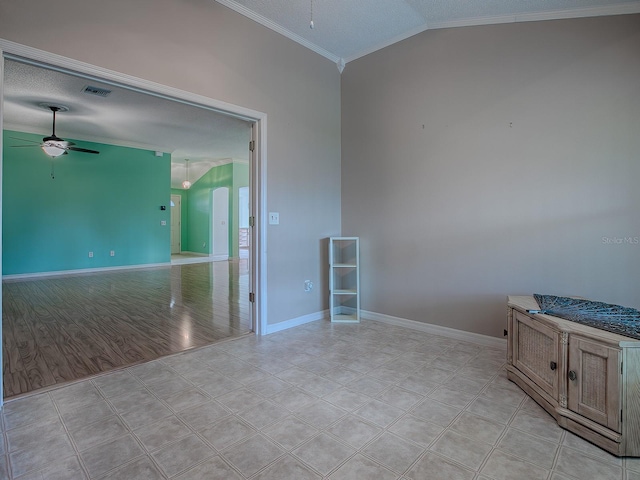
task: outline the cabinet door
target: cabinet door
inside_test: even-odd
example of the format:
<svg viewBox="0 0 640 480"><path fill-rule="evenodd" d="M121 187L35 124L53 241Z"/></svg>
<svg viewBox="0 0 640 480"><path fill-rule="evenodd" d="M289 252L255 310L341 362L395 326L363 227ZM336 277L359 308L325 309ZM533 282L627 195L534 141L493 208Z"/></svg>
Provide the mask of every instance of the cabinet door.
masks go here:
<svg viewBox="0 0 640 480"><path fill-rule="evenodd" d="M569 341L568 408L575 412L620 433L620 350L602 345L576 335L571 335Z"/></svg>
<svg viewBox="0 0 640 480"><path fill-rule="evenodd" d="M512 338L513 344L513 365L533 381L557 402L558 400L558 386L559 374L558 363L560 348L560 337L559 332L543 324L528 316L516 311L513 323L514 329Z"/></svg>

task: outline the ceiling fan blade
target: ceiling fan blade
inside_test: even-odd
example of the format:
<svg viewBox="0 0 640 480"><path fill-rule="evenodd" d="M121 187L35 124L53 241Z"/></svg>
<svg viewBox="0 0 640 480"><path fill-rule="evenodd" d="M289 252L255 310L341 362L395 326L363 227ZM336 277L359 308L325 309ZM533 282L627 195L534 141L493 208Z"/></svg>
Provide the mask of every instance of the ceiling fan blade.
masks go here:
<svg viewBox="0 0 640 480"><path fill-rule="evenodd" d="M35 144L33 145L11 145L8 147L14 148L18 148L29 147L29 148L41 146L39 144Z"/></svg>
<svg viewBox="0 0 640 480"><path fill-rule="evenodd" d="M41 142L28 139L18 138L20 137L14 137L8 136L7 138L13 139L21 141L28 142L39 145Z"/></svg>
<svg viewBox="0 0 640 480"><path fill-rule="evenodd" d="M76 151L86 153L95 154L99 154L100 152L98 151L87 149L76 147L70 146L65 149L67 150Z"/></svg>
<svg viewBox="0 0 640 480"><path fill-rule="evenodd" d="M35 145L17 145L11 147L41 146L49 156L55 157L68 154L68 151L75 151L83 153L96 154L100 153L97 151L78 147L74 147L75 143L70 141L65 140L59 137L55 134L56 118L56 113L59 111L68 111L68 107L54 106L47 107L52 111L53 116L52 123L52 135L43 138L41 142L15 137L7 137L17 140L33 143ZM52 152L46 150L51 148Z"/></svg>

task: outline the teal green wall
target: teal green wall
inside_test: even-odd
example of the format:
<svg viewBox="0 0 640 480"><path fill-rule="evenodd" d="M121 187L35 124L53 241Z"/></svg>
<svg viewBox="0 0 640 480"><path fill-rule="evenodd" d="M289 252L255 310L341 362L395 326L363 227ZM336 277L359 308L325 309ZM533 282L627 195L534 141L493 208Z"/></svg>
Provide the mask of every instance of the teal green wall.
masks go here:
<svg viewBox="0 0 640 480"><path fill-rule="evenodd" d="M195 182L189 190L172 189L171 194L178 194L182 196L182 250L205 254L211 254L212 206L212 191L217 188L224 187L229 187L229 256L238 257L238 220L239 216L238 199L238 188L249 185L249 164L234 162L211 168L208 172Z"/></svg>
<svg viewBox="0 0 640 480"><path fill-rule="evenodd" d="M189 198L188 207L189 226L188 231L188 251L207 254L211 253L210 247L212 224L211 214L212 208L212 192L215 188L228 187L231 193L233 185L233 163L223 165L212 168L193 184L188 193ZM236 223L230 214L229 223L229 233L233 232ZM230 256L233 256L233 245L230 240ZM231 206L231 197L228 202Z"/></svg>
<svg viewBox="0 0 640 480"><path fill-rule="evenodd" d="M3 243L2 254L4 275L170 262L170 156L157 157L150 151L77 141L79 146L100 151L99 156L75 152L54 159L55 179L50 178L51 160L38 148L10 148L23 143L6 137L26 138L39 142L42 136L5 130L3 146ZM89 250L94 252L94 258L87 257ZM167 205L167 210L161 212L160 205ZM109 251L115 250L115 256L110 258ZM167 222L166 226L161 225L162 220Z"/></svg>

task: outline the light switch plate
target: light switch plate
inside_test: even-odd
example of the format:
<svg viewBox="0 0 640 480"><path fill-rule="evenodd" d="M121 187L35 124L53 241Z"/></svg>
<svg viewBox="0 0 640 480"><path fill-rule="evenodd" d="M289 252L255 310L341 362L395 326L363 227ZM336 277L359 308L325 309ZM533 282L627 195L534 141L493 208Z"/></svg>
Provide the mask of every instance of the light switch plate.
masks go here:
<svg viewBox="0 0 640 480"><path fill-rule="evenodd" d="M269 224L272 225L278 225L279 223L279 212L269 212Z"/></svg>

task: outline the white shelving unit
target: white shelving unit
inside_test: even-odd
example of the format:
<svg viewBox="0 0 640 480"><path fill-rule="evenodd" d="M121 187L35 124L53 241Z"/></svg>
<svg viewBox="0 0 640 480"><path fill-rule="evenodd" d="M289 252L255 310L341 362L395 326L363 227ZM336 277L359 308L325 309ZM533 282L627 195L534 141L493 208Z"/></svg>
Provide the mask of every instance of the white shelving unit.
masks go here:
<svg viewBox="0 0 640 480"><path fill-rule="evenodd" d="M359 237L329 237L329 259L330 267L329 278L330 312L331 321L345 323L360 323L360 293L359 270Z"/></svg>

